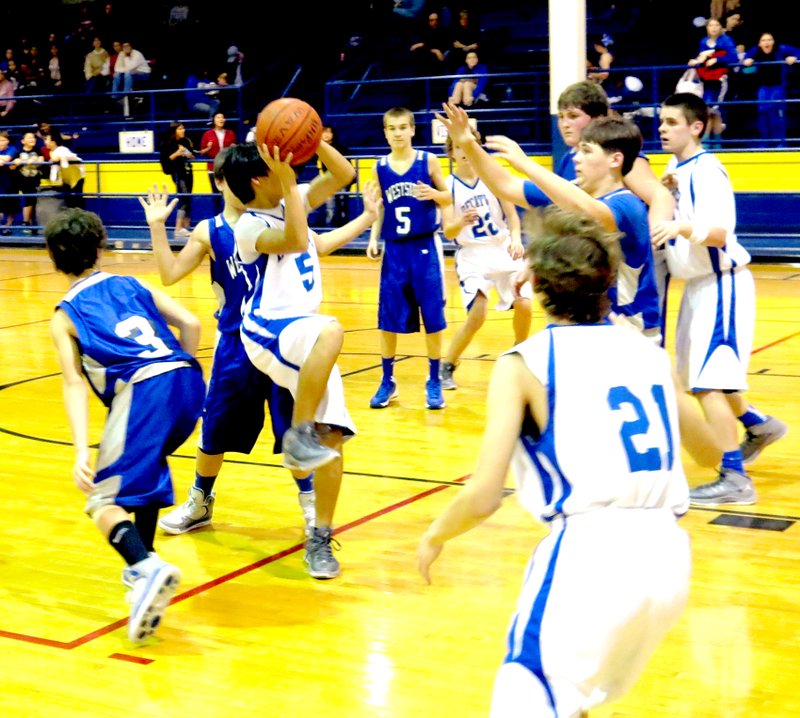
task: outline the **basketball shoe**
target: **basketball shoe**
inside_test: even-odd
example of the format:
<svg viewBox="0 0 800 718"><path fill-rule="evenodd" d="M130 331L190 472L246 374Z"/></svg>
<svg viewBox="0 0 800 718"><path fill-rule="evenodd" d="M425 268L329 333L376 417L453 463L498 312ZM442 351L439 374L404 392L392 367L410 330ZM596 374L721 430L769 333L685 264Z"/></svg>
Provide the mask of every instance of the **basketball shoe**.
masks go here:
<svg viewBox="0 0 800 718"><path fill-rule="evenodd" d="M134 643L141 643L156 631L181 579L181 573L178 568L162 560L154 553L147 558L130 567L128 578L133 579L133 586L126 597L131 606L131 612L128 623L128 638Z"/></svg>
<svg viewBox="0 0 800 718"><path fill-rule="evenodd" d="M442 384L429 378L426 382L426 408L434 410L443 409L446 405L442 393Z"/></svg>
<svg viewBox="0 0 800 718"><path fill-rule="evenodd" d="M305 471L310 471L331 461L340 456L337 451L320 443L319 435L311 422L306 421L290 428L285 432L282 441L283 467Z"/></svg>
<svg viewBox="0 0 800 718"><path fill-rule="evenodd" d="M338 541L332 537L332 528L328 527L322 528L315 527L305 543L305 555L304 559L308 567L309 574L314 578L321 579L328 579L337 577L341 571L339 563L332 553L332 546L338 550L342 547Z"/></svg>
<svg viewBox="0 0 800 718"><path fill-rule="evenodd" d="M726 504L753 505L756 501L756 494L751 480L749 476L731 469L722 468L719 473L718 480L690 489L689 495L691 505L714 506Z"/></svg>
<svg viewBox="0 0 800 718"><path fill-rule="evenodd" d="M216 493L212 492L206 498L201 490L193 486L189 490L189 495L186 501L158 520L158 526L168 534L177 535L211 524Z"/></svg>
<svg viewBox="0 0 800 718"><path fill-rule="evenodd" d="M744 439L740 446L742 452L744 464L749 464L755 461L758 457L763 449L786 435L788 431L788 425L772 416L768 416L766 421L751 427L746 430L746 434Z"/></svg>
<svg viewBox="0 0 800 718"><path fill-rule="evenodd" d="M439 376L442 390L453 390L457 389L457 385L453 378L453 374L457 367L457 365L449 362L443 362L440 366Z"/></svg>
<svg viewBox="0 0 800 718"><path fill-rule="evenodd" d="M370 408L383 408L387 407L391 400L397 397L398 393L396 383L392 378L389 381L383 379L376 392L370 401Z"/></svg>

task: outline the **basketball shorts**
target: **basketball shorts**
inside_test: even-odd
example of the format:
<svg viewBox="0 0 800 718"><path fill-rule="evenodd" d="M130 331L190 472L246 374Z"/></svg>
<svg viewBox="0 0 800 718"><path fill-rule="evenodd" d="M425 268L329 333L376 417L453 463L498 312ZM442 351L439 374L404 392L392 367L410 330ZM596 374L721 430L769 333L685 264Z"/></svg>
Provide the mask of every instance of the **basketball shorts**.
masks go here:
<svg viewBox="0 0 800 718"><path fill-rule="evenodd" d="M699 392L705 389L743 391L747 389L747 372L752 346L755 318L755 290L753 277L747 266L710 275L686 280L677 321L675 350L677 370L686 387Z"/></svg>
<svg viewBox="0 0 800 718"><path fill-rule="evenodd" d="M458 249L455 258L455 266L461 289L462 301L468 312L479 292L488 298L492 287L497 292L499 300L494 309L502 311L510 309L517 298L514 292L513 280L516 274L527 267L523 259L513 260L508 252L508 243L501 245L468 245ZM520 290L520 297L531 299L533 295L531 283L527 282Z"/></svg>
<svg viewBox="0 0 800 718"><path fill-rule="evenodd" d="M431 237L386 242L381 270L378 316L378 326L381 330L401 334L414 333L420 331L420 314L427 334L438 333L446 328L442 256L436 240Z"/></svg>
<svg viewBox="0 0 800 718"><path fill-rule="evenodd" d="M253 366L246 352L239 333L219 333L202 418L202 426L199 447L204 453L214 455L232 452L250 454L265 424L265 401L269 407L273 433L275 441L273 451L280 454L283 434L291 425L293 398L288 390L274 384L270 378Z"/></svg>
<svg viewBox="0 0 800 718"><path fill-rule="evenodd" d="M572 716L623 696L633 685L656 648L680 616L687 601L691 568L689 535L679 527L671 511L656 509L600 509L553 522L550 534L539 543L529 565L508 638L508 654L496 677L491 710L491 718L533 716Z"/></svg>
<svg viewBox="0 0 800 718"><path fill-rule="evenodd" d="M127 385L113 399L105 425L97 461L95 487L87 502L86 511L91 514L100 506L115 505L126 507L158 506L165 507L175 503L167 457L179 448L193 432L202 409L205 387L200 367L182 367Z"/></svg>
<svg viewBox="0 0 800 718"><path fill-rule="evenodd" d="M272 379L275 384L290 391L292 396L296 396L299 372L315 344L321 332L326 325L337 320L332 317L321 315L308 315L290 318L266 319L250 315L244 318L242 325L242 339L247 354L254 366ZM316 422L339 428L345 437L354 435L356 430L345 404L342 379L338 366L334 365L328 380L326 391L315 415Z"/></svg>

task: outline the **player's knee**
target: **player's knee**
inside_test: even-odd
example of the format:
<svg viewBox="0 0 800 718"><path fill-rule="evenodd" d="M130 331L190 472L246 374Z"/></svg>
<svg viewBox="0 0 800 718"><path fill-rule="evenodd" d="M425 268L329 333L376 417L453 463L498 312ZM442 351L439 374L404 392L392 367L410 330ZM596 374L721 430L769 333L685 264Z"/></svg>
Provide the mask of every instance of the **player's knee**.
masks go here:
<svg viewBox="0 0 800 718"><path fill-rule="evenodd" d="M338 321L334 320L327 324L320 333L319 340L323 342L327 348L339 352L343 344L344 332L342 325Z"/></svg>

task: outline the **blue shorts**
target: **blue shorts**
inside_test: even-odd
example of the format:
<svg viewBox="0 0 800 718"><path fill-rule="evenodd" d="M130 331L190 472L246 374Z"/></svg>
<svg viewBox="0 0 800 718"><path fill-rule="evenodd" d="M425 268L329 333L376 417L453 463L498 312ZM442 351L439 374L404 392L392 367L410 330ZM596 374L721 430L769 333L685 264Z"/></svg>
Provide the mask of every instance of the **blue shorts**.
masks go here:
<svg viewBox="0 0 800 718"><path fill-rule="evenodd" d="M174 495L167 457L179 448L193 432L201 411L205 389L201 369L197 366L175 369L127 386L112 401L100 446L94 492L89 498L89 506L114 505L130 508L155 505L161 507L174 504Z"/></svg>
<svg viewBox="0 0 800 718"><path fill-rule="evenodd" d="M381 270L378 321L378 329L399 334L413 333L420 331L420 313L427 334L433 334L446 329L444 292L441 259L435 238L428 237L386 242Z"/></svg>
<svg viewBox="0 0 800 718"><path fill-rule="evenodd" d="M250 454L263 428L265 420L265 401L269 407L275 441L274 452L280 453L283 434L290 427L293 409L293 399L289 390L279 386L252 364L246 353L239 333L220 333L215 350L208 390L204 406L200 448L206 454L215 455L231 452Z"/></svg>

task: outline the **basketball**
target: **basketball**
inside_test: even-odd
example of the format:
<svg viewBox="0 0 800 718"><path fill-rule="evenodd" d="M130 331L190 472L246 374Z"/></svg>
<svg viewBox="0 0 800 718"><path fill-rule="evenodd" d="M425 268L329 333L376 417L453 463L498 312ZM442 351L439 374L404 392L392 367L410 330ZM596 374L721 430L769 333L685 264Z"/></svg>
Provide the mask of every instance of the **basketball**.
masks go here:
<svg viewBox="0 0 800 718"><path fill-rule="evenodd" d="M317 151L322 135L322 122L314 108L304 101L294 98L282 98L270 102L258 115L255 133L256 141L259 145L266 144L270 150L276 145L280 148L280 156L283 160L290 151L293 155L292 165L298 165L308 161Z"/></svg>

